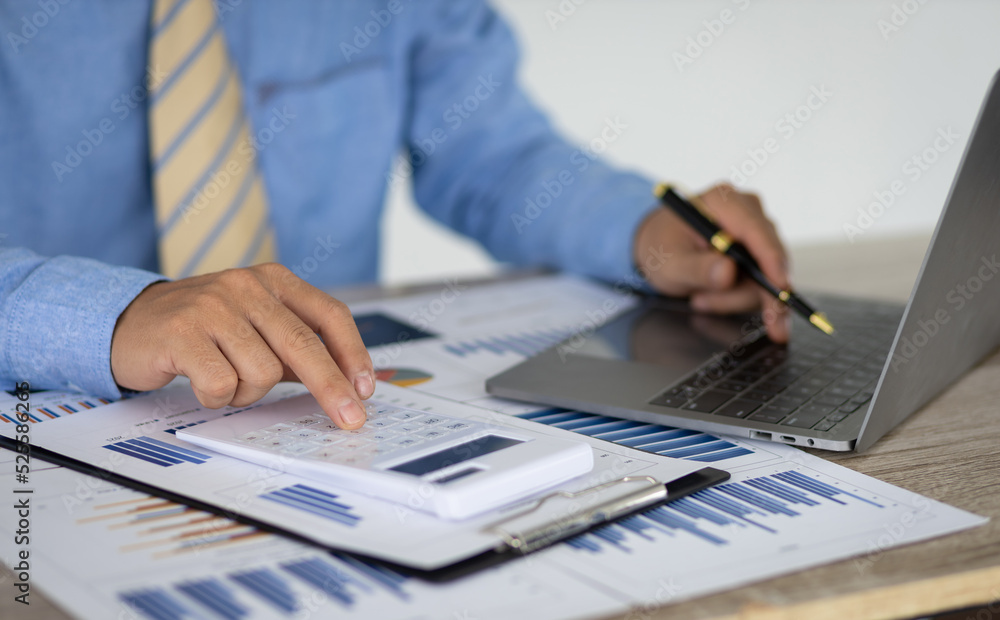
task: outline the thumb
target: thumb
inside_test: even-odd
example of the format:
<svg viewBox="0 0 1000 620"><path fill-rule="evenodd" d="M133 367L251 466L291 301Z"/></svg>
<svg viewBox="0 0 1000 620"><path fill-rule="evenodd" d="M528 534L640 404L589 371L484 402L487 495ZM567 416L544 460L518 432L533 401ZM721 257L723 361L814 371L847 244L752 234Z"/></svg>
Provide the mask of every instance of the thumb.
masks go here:
<svg viewBox="0 0 1000 620"><path fill-rule="evenodd" d="M710 249L675 253L669 260L665 261L660 269L645 275L655 288L668 295L685 296L697 291L706 290L723 290L734 285L737 277L736 265L732 260Z"/></svg>

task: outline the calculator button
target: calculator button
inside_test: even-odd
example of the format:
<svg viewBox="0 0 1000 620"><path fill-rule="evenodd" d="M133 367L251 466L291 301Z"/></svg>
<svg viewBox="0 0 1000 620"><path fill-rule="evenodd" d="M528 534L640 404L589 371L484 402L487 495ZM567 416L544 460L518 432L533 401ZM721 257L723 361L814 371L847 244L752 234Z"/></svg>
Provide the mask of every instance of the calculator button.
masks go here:
<svg viewBox="0 0 1000 620"><path fill-rule="evenodd" d="M265 448L275 450L279 450L288 445L290 445L295 442L291 437L277 436L273 436L254 445L256 445Z"/></svg>
<svg viewBox="0 0 1000 620"><path fill-rule="evenodd" d="M299 456L300 455L304 455L315 450L319 449L319 446L305 442L300 443L294 443L283 447L281 451L286 454Z"/></svg>
<svg viewBox="0 0 1000 620"><path fill-rule="evenodd" d="M353 438L347 440L340 444L340 449L347 450L353 450L362 449L373 445L372 441L366 438Z"/></svg>
<svg viewBox="0 0 1000 620"><path fill-rule="evenodd" d="M245 443L249 443L253 444L261 441L268 438L273 437L273 435L269 433L265 433L258 431L254 431L245 434L239 437L238 440Z"/></svg>
<svg viewBox="0 0 1000 620"><path fill-rule="evenodd" d="M309 429L300 429L289 434L289 435L298 439L311 439L323 435L320 431Z"/></svg>
<svg viewBox="0 0 1000 620"><path fill-rule="evenodd" d="M322 423L319 426L311 427L317 430L325 432L334 431L340 431L342 430L331 421L330 422Z"/></svg>
<svg viewBox="0 0 1000 620"><path fill-rule="evenodd" d="M323 434L319 435L310 440L321 445L330 445L337 444L343 442L346 438L333 434Z"/></svg>
<svg viewBox="0 0 1000 620"><path fill-rule="evenodd" d="M437 425L445 421L443 418L437 417L427 417L418 421L418 423L427 426L432 426Z"/></svg>
<svg viewBox="0 0 1000 620"><path fill-rule="evenodd" d="M332 461L339 455L343 453L336 448L321 448L318 450L307 455L308 457L326 461Z"/></svg>
<svg viewBox="0 0 1000 620"><path fill-rule="evenodd" d="M276 434L280 434L287 433L291 431L297 430L297 427L290 424L284 423L277 423L265 428L260 430Z"/></svg>
<svg viewBox="0 0 1000 620"><path fill-rule="evenodd" d="M383 429L395 426L400 423L398 421L386 418L377 418L379 419L372 420L368 422L368 426L372 428L379 429Z"/></svg>
<svg viewBox="0 0 1000 620"><path fill-rule="evenodd" d="M398 435L390 430L379 430L369 435L370 439L376 442L383 443L388 441L397 437Z"/></svg>
<svg viewBox="0 0 1000 620"><path fill-rule="evenodd" d="M440 430L429 430L419 434L418 436L428 440L438 439L448 434L447 432Z"/></svg>
<svg viewBox="0 0 1000 620"><path fill-rule="evenodd" d="M420 426L416 424L410 423L405 423L392 427L394 431L400 434L415 434L425 429Z"/></svg>
<svg viewBox="0 0 1000 620"><path fill-rule="evenodd" d="M416 421L426 416L417 412L411 411L400 411L400 412L389 415L390 418L401 421Z"/></svg>
<svg viewBox="0 0 1000 620"><path fill-rule="evenodd" d="M401 449L407 448L418 445L420 443L422 443L422 439L417 438L413 437L402 437L392 442L391 441L391 445Z"/></svg>
<svg viewBox="0 0 1000 620"><path fill-rule="evenodd" d="M466 423L464 422L456 421L443 425L444 428L450 431L455 431L467 429L471 428L471 424Z"/></svg>
<svg viewBox="0 0 1000 620"><path fill-rule="evenodd" d="M317 425L322 423L325 421L329 421L329 417L323 416L322 418L313 416L308 416L291 421L291 425L292 424L302 427L308 427Z"/></svg>

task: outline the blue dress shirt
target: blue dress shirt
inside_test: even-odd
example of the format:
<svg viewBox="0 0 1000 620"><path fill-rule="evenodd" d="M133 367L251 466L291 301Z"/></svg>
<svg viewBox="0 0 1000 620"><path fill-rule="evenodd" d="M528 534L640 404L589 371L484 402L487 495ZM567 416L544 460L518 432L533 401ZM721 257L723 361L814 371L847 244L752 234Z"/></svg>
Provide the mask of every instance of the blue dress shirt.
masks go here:
<svg viewBox="0 0 1000 620"><path fill-rule="evenodd" d="M410 179L417 203L435 219L481 242L499 261L556 267L613 281L632 276L631 245L636 228L653 206L648 179L616 171L558 136L516 83L517 50L510 28L481 0L285 0L278 2L215 0L230 52L240 72L253 139L241 148L253 149L265 180L280 261L320 288L376 280L379 222L388 185ZM157 280L157 238L151 201L146 102L149 80L163 79L156 67L147 68L150 2L4 0L0 5L0 313L0 382L29 381L33 387L72 388L111 398L120 396L110 370L110 340L118 315L142 289Z"/></svg>

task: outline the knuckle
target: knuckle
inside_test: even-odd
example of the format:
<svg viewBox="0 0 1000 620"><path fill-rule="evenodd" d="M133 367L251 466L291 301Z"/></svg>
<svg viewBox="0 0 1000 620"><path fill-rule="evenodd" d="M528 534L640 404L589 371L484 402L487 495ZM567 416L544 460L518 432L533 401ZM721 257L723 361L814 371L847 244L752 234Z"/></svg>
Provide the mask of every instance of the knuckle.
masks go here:
<svg viewBox="0 0 1000 620"><path fill-rule="evenodd" d="M280 281L289 277L295 277L291 270L279 263L273 262L265 263L249 268L254 272L258 272L268 278L278 281Z"/></svg>
<svg viewBox="0 0 1000 620"><path fill-rule="evenodd" d="M270 355L268 359L260 361L246 379L244 380L253 387L262 390L268 390L283 379L284 370L280 360Z"/></svg>
<svg viewBox="0 0 1000 620"><path fill-rule="evenodd" d="M232 370L223 368L218 364L212 364L210 368L206 371L205 375L199 383L199 390L214 402L225 402L229 400L236 390L238 383L238 379L236 375Z"/></svg>
<svg viewBox="0 0 1000 620"><path fill-rule="evenodd" d="M283 341L293 354L299 354L311 352L316 350L317 346L322 346L318 336L304 323L296 318L287 322L283 332Z"/></svg>
<svg viewBox="0 0 1000 620"><path fill-rule="evenodd" d="M323 303L323 312L335 316L341 319L354 321L350 310L347 305L333 297L329 296L325 296Z"/></svg>
<svg viewBox="0 0 1000 620"><path fill-rule="evenodd" d="M234 289L240 291L251 290L255 288L260 288L260 280L254 271L250 269L230 269L220 273L219 278L219 282L224 284L228 288Z"/></svg>

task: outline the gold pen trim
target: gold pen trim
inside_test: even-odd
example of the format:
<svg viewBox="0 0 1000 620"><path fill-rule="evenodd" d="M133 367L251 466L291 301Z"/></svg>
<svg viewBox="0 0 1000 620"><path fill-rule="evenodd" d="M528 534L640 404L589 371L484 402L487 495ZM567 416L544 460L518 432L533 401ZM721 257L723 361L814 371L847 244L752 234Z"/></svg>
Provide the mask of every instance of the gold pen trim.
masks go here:
<svg viewBox="0 0 1000 620"><path fill-rule="evenodd" d="M783 302L787 303L791 296L791 292L787 290L781 290L778 295L778 299Z"/></svg>
<svg viewBox="0 0 1000 620"><path fill-rule="evenodd" d="M722 231L719 231L712 236L710 240L711 245L720 252L723 253L727 252L733 243L733 239L729 235Z"/></svg>
<svg viewBox="0 0 1000 620"><path fill-rule="evenodd" d="M812 324L830 336L834 333L834 329L832 325L824 314L819 312L816 312L810 315L809 320Z"/></svg>

